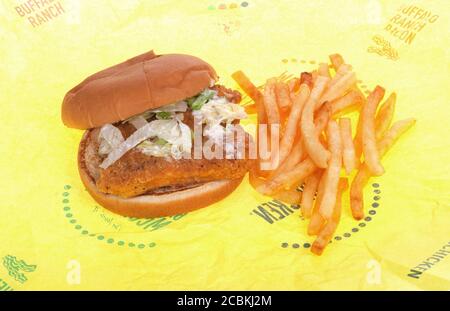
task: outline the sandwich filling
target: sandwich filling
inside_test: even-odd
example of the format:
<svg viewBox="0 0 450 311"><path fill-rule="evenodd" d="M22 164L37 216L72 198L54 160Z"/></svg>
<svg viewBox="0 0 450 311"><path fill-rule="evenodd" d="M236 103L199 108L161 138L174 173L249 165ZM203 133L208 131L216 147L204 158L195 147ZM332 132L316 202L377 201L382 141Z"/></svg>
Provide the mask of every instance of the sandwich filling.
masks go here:
<svg viewBox="0 0 450 311"><path fill-rule="evenodd" d="M87 168L99 191L124 197L130 197L146 194L160 194L194 187L199 184L216 180L243 178L251 164L249 160L244 158L196 159L192 157L193 147L194 126L202 127L203 139L224 144L223 149L233 153L237 152L238 144L226 145L224 137L228 134L230 125L238 126L239 120L247 117L244 109L239 104L241 94L218 85L204 90L196 96L146 112L115 124L106 124L101 127L89 131L86 141L84 156ZM243 150L247 150L249 137L246 133Z"/></svg>

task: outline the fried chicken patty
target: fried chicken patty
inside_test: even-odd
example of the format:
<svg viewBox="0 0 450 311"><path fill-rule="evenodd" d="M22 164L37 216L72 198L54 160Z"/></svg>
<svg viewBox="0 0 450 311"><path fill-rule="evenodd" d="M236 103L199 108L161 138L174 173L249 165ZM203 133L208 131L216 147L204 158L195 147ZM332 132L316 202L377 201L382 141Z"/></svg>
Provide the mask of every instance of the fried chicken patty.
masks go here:
<svg viewBox="0 0 450 311"><path fill-rule="evenodd" d="M131 197L144 194L161 194L193 187L206 182L217 180L242 178L250 168L251 160L245 159L174 159L170 157L157 157L146 155L135 148L131 150L107 169L100 169L99 165L103 159L94 151L98 149L98 128L89 131L86 143L85 156L89 173L94 180L99 191L124 197Z"/></svg>
<svg viewBox="0 0 450 311"><path fill-rule="evenodd" d="M101 170L97 186L100 191L107 193L115 194L124 197L129 197L147 193L152 190L164 187L176 187L177 189L181 186L185 187L189 185L224 179L235 179L243 177L246 173L248 169L246 160L207 160L203 159L195 160L186 159L176 160L171 158L167 158L148 156L136 150L132 150L106 170Z"/></svg>

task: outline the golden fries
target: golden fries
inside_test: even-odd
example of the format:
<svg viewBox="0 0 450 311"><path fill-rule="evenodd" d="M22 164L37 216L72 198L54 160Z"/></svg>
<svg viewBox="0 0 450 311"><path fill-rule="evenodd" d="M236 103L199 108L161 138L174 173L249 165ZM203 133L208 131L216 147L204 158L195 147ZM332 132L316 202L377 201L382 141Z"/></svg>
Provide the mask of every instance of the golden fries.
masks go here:
<svg viewBox="0 0 450 311"><path fill-rule="evenodd" d="M308 154L317 166L321 168L326 168L329 157L329 152L325 148L320 142L313 120L315 108L320 97L325 88L329 78L318 76L317 80L310 94L310 96L304 107L301 119L301 131L305 147Z"/></svg>
<svg viewBox="0 0 450 311"><path fill-rule="evenodd" d="M345 74L332 85L330 86L320 99L319 103L318 101L318 106L316 106L316 109L319 109L321 104L322 103L326 102L330 102L338 98L347 92L352 86L356 84L356 77L354 73L350 71Z"/></svg>
<svg viewBox="0 0 450 311"><path fill-rule="evenodd" d="M275 93L275 86L276 80L272 79L269 79L264 90L263 98L264 106L266 111L268 124L270 125L275 124L280 124L280 116Z"/></svg>
<svg viewBox="0 0 450 311"><path fill-rule="evenodd" d="M363 164L358 171L353 180L351 185L350 196L350 204L352 215L355 220L360 220L364 217L363 202L363 190L368 181L370 177L370 173L365 164Z"/></svg>
<svg viewBox="0 0 450 311"><path fill-rule="evenodd" d="M288 84L290 93L294 94L295 93L297 92L299 87L300 87L300 79L298 78L293 78L287 82ZM292 102L292 99L291 100Z"/></svg>
<svg viewBox="0 0 450 311"><path fill-rule="evenodd" d="M313 70L311 73L313 85L315 84L318 76L319 76L318 71L319 70Z"/></svg>
<svg viewBox="0 0 450 311"><path fill-rule="evenodd" d="M326 182L326 174L327 174L326 170L323 170L318 186L316 198L312 214L309 225L308 224L307 233L309 235L317 235L320 231L325 223L325 221L321 215L320 212L320 207L322 200Z"/></svg>
<svg viewBox="0 0 450 311"><path fill-rule="evenodd" d="M245 107L247 113L251 112L254 108L256 110L258 122L256 131L257 141L259 141L259 124L267 124L267 117L263 101L263 95L244 73L241 71L235 71L231 76L242 89L254 102L255 107L249 106ZM259 155L259 152L256 153ZM259 147L257 144L257 148Z"/></svg>
<svg viewBox="0 0 450 311"><path fill-rule="evenodd" d="M357 220L361 220L364 216L363 205L363 188L367 183L371 176L370 172L367 165L363 164L356 175L353 181L351 186L350 197L350 204L353 217ZM377 146L380 156L383 157L387 152L394 144L398 139L398 138L415 124L415 119L411 118L395 122L389 130L385 134L382 139L378 142Z"/></svg>
<svg viewBox="0 0 450 311"><path fill-rule="evenodd" d="M307 234L311 236L317 235L322 229L325 224L325 220L321 215L319 211L318 212L316 207L315 207L308 226L307 230Z"/></svg>
<svg viewBox="0 0 450 311"><path fill-rule="evenodd" d="M329 149L331 153L331 155L328 166L326 170L326 178L323 193L322 201L319 207L319 211L322 217L326 220L330 220L332 214L333 208L335 204L340 172L342 164L342 147L341 138L338 125L333 119L328 124L327 132Z"/></svg>
<svg viewBox="0 0 450 311"><path fill-rule="evenodd" d="M242 71L235 71L231 76L242 89L252 100L256 102L260 100L261 100L262 96L261 92L258 89Z"/></svg>
<svg viewBox="0 0 450 311"><path fill-rule="evenodd" d="M312 214L314 198L317 192L318 187L323 171L319 170L306 178L300 204L302 215L306 218L310 218Z"/></svg>
<svg viewBox="0 0 450 311"><path fill-rule="evenodd" d="M272 174L270 174L268 180L273 179L273 177L288 171L295 167L295 165L299 163L302 159L304 155L304 150L303 143L300 141L296 142L298 143L294 143L290 153L282 164L275 170L274 170Z"/></svg>
<svg viewBox="0 0 450 311"><path fill-rule="evenodd" d="M274 198L283 202L294 205L298 205L300 202L302 195L302 193L295 188L291 189L284 189L273 194L273 198Z"/></svg>
<svg viewBox="0 0 450 311"><path fill-rule="evenodd" d="M331 78L331 76L329 71L329 67L327 63L320 63L319 65L318 74L325 77Z"/></svg>
<svg viewBox="0 0 450 311"><path fill-rule="evenodd" d="M382 139L378 142L377 147L379 151L380 156L383 157L387 152L395 143L401 135L402 135L413 126L417 121L413 118L409 118L407 119L401 120L394 123L388 131L384 134Z"/></svg>
<svg viewBox="0 0 450 311"><path fill-rule="evenodd" d="M362 128L363 124L362 115L361 111L362 112L366 103L364 101L361 106L356 128L356 132L353 141L354 142L355 154L358 165L359 165L361 156L362 154L363 147L362 146Z"/></svg>
<svg viewBox="0 0 450 311"><path fill-rule="evenodd" d="M308 98L310 93L309 89L307 85L304 84L300 86L300 90L298 95L294 96L294 102L289 115L284 133L281 139L280 144L279 160L281 164L285 159L289 153L293 145L293 143L297 134L298 125L302 110L305 103Z"/></svg>
<svg viewBox="0 0 450 311"><path fill-rule="evenodd" d="M340 54L333 54L329 56L329 58L335 71L337 72L340 66L345 63L345 62L343 58Z"/></svg>
<svg viewBox="0 0 450 311"><path fill-rule="evenodd" d="M289 86L286 84L282 82L277 82L275 85L276 97L278 106L280 111L286 111L290 108L292 104L291 102Z"/></svg>
<svg viewBox="0 0 450 311"><path fill-rule="evenodd" d="M375 128L377 142L382 137L385 132L390 126L394 116L395 105L396 101L396 93L392 93L381 106L376 116L375 123Z"/></svg>
<svg viewBox="0 0 450 311"><path fill-rule="evenodd" d="M339 81L347 74L352 71L352 66L344 63L345 64L340 65L339 69L336 72L336 73L329 83L328 86L328 88L330 88L336 84Z"/></svg>
<svg viewBox="0 0 450 311"><path fill-rule="evenodd" d="M280 112L278 106L276 97L275 90L276 79L273 78L268 80L264 90L263 99L264 107L266 112L269 129L269 133L273 134L272 130L272 126L278 126L278 130L280 127ZM272 168L278 165L278 159L279 153L278 146L274 146L270 145L270 152L271 154L269 162Z"/></svg>
<svg viewBox="0 0 450 311"><path fill-rule="evenodd" d="M348 118L340 118L339 121L339 126L342 144L342 156L343 164L345 168L347 175L351 173L356 166L356 162L355 149L353 143L352 137L351 120Z"/></svg>
<svg viewBox="0 0 450 311"><path fill-rule="evenodd" d="M267 182L263 188L261 188L263 194L269 195L274 193L278 190L282 189L291 188L294 184L298 185L304 179L313 173L317 168L317 167L309 157L298 164L293 168L289 171L274 177L273 179Z"/></svg>
<svg viewBox="0 0 450 311"><path fill-rule="evenodd" d="M331 109L331 113L334 118L341 114L351 112L359 109L361 105L364 101L364 99L361 93L354 90L352 90L342 97L338 98L330 103L329 105Z"/></svg>
<svg viewBox="0 0 450 311"><path fill-rule="evenodd" d="M342 197L343 193L348 187L348 182L346 178L341 178L339 181L338 190L336 198L336 202L331 219L327 223L319 233L313 244L312 243L311 252L317 255L322 255L323 251L328 244L332 238L336 230L339 223L341 217L342 203Z"/></svg>
<svg viewBox="0 0 450 311"><path fill-rule="evenodd" d="M382 175L384 173L384 169L380 162L379 153L376 145L375 124L375 116L378 105L382 99L384 95L385 91L381 86L377 86L374 90L368 97L367 103L364 105L362 113L362 142L364 158L368 168L373 175L378 176Z"/></svg>
<svg viewBox="0 0 450 311"><path fill-rule="evenodd" d="M299 83L302 84L306 84L311 90L313 86L313 78L312 73L304 72L302 72L300 76L300 79Z"/></svg>
<svg viewBox="0 0 450 311"><path fill-rule="evenodd" d="M309 222L307 229L308 235L316 236L311 248L312 253L321 255L331 240L337 228L341 217L342 203L342 196L349 184L348 178L341 178L341 168L346 169L344 175L350 176L357 169L349 191L351 212L354 219L361 220L364 216L364 188L371 177L383 174L384 170L380 160L400 136L416 122L413 118L395 122L391 127L396 103L395 91L380 105L386 91L378 85L367 98L358 87L356 77L351 65L346 64L342 56L338 54L329 55L332 71L327 63L320 63L317 69L310 72L302 72L300 77L285 76L277 79L268 79L263 92L259 91L242 72L233 73L233 77L241 87L255 102L255 108L258 114L258 128L262 123L281 127L280 138L276 137L270 146L271 154L270 162L272 170L264 172L254 168L250 170L249 179L252 186L259 192L290 204L300 204L301 213ZM353 139L351 119L339 117L351 111L359 112L359 118ZM296 189L304 182L302 193ZM278 145L274 146L274 142L279 141Z"/></svg>
<svg viewBox="0 0 450 311"><path fill-rule="evenodd" d="M316 114L316 118L314 119L314 123L316 130L316 134L319 135L326 129L328 122L330 119L330 109L328 103L325 103L319 110Z"/></svg>

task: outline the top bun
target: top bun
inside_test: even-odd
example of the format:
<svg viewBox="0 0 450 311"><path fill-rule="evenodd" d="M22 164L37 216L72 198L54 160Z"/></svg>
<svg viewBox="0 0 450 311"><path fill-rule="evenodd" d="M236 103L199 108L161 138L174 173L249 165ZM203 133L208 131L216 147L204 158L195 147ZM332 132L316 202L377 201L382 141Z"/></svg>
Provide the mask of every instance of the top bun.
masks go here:
<svg viewBox="0 0 450 311"><path fill-rule="evenodd" d="M107 123L113 123L123 120L150 109L157 108L195 95L213 84L217 79L216 72L208 63L194 56L179 54L156 55L151 51L101 71L89 77L69 91L64 98L62 106L62 121L66 126L79 129L87 129L101 126Z"/></svg>

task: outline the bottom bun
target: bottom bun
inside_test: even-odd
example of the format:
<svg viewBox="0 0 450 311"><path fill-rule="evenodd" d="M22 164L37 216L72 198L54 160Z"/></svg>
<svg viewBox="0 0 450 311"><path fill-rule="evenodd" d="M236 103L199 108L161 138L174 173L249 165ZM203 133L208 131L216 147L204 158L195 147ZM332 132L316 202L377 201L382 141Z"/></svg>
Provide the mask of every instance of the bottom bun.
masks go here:
<svg viewBox="0 0 450 311"><path fill-rule="evenodd" d="M130 217L147 218L167 216L184 213L205 207L223 199L236 189L244 178L229 180L221 180L205 183L189 189L172 192L166 194L150 195L142 195L130 198L123 198L115 195L103 193L98 190L94 181L88 172L84 157L84 136L80 144L78 155L78 168L81 179L84 185L94 200L107 209L113 212L121 215Z"/></svg>

